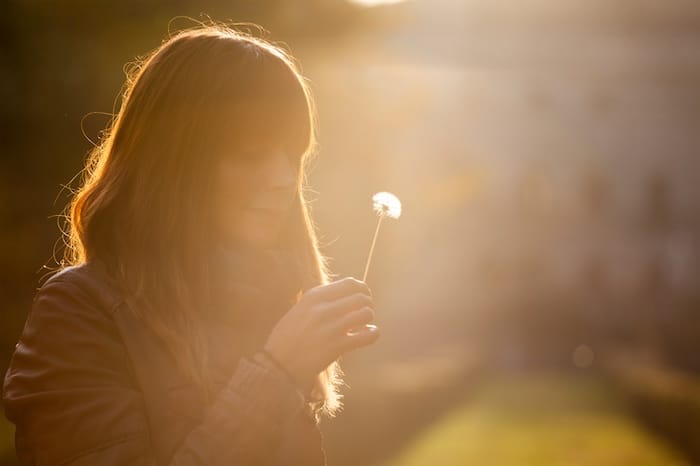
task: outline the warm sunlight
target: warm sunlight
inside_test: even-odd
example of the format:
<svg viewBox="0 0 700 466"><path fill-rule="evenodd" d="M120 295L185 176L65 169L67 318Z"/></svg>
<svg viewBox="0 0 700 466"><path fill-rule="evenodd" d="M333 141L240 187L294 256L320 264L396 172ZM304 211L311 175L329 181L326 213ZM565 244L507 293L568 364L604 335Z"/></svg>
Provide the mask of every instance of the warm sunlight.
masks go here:
<svg viewBox="0 0 700 466"><path fill-rule="evenodd" d="M40 464L129 464L131 458L154 458L150 463L301 464L308 466L687 466L700 465L700 162L700 0L642 0L368 0L300 1L186 0L137 2L34 2L11 0L3 42L10 65L0 72L0 89L10 89L0 109L0 222L0 315L0 384L0 466ZM278 425L274 448L265 440Z"/></svg>

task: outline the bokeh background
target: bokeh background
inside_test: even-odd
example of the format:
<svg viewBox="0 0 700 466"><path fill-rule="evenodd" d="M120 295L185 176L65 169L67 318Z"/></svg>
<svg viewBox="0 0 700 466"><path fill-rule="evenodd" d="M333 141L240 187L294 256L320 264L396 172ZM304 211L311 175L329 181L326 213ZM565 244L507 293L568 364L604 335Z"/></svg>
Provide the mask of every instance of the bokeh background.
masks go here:
<svg viewBox="0 0 700 466"><path fill-rule="evenodd" d="M322 422L329 466L500 465L688 465L700 463L700 286L700 3L694 0L517 0L413 0L390 2L332 0L222 1L166 0L62 1L9 0L0 16L0 318L0 369L5 370L40 279L60 252L60 214L70 197L68 186L112 112L124 78L123 65L158 45L169 31L194 25L190 18L254 22L266 29L257 35L282 43L298 58L315 94L319 114L320 150L308 179L317 193L312 207L333 272L361 278L376 223L370 197L377 191L391 191L403 201L402 218L383 222L367 280L374 292L382 338L373 346L345 355L345 411L336 419ZM15 465L11 425L0 416L0 466Z"/></svg>

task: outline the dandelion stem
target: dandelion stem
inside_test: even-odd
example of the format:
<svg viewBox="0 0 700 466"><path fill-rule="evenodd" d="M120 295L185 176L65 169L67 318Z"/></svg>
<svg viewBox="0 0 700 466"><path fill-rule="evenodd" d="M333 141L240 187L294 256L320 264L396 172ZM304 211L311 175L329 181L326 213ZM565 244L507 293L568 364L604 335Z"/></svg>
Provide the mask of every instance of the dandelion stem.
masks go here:
<svg viewBox="0 0 700 466"><path fill-rule="evenodd" d="M373 252L376 241L381 223L382 220L384 216L380 214L379 218L375 232L371 247L369 253L364 272L362 281L366 281L366 279Z"/></svg>

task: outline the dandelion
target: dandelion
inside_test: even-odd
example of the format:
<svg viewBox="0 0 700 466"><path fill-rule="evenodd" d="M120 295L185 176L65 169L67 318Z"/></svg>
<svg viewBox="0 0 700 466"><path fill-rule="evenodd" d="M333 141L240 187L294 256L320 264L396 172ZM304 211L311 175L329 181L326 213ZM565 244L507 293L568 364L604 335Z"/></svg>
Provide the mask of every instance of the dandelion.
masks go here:
<svg viewBox="0 0 700 466"><path fill-rule="evenodd" d="M387 192L378 192L372 197L373 203L373 208L379 217L373 240L371 245L363 276L363 281L366 281L366 278L376 242L380 226L383 218L388 217L398 219L401 214L401 202L394 194Z"/></svg>

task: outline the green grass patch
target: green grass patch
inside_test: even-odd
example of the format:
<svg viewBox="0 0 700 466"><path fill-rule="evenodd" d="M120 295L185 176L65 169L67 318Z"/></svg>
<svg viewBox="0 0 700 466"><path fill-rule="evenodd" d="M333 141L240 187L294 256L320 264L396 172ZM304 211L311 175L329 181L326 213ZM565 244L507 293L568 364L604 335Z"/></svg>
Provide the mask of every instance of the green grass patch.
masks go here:
<svg viewBox="0 0 700 466"><path fill-rule="evenodd" d="M604 383L593 378L562 375L530 375L496 377L487 381L479 392L428 428L394 458L381 466L423 466L430 465L453 466L472 465L487 466L590 466L685 466L690 465L677 452L640 426L622 409L622 405Z"/></svg>

